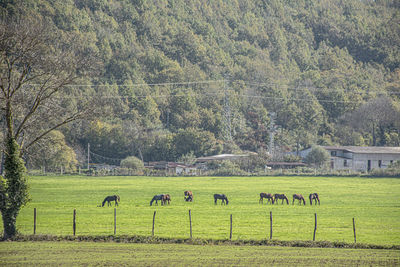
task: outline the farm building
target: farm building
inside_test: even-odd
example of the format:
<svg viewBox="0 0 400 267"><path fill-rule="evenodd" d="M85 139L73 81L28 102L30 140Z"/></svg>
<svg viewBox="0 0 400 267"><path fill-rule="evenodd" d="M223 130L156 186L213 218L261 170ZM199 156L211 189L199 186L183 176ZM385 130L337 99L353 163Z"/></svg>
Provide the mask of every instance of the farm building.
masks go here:
<svg viewBox="0 0 400 267"><path fill-rule="evenodd" d="M219 154L221 155L216 155L204 157L200 157L196 159L196 162L199 163L205 163L214 161L231 160L237 160L249 157L249 154ZM254 154L256 154L255 152Z"/></svg>
<svg viewBox="0 0 400 267"><path fill-rule="evenodd" d="M373 169L386 168L392 163L400 160L400 147L370 147L348 146L320 146L329 152L330 156L330 163L331 169L336 170L344 170L365 171L369 171ZM309 148L299 152L299 156L305 158L311 150L311 148Z"/></svg>

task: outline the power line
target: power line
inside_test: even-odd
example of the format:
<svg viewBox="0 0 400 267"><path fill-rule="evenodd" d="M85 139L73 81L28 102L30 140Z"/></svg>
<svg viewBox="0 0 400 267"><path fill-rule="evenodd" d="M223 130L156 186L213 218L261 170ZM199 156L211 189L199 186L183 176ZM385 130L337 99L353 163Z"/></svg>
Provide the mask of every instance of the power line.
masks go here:
<svg viewBox="0 0 400 267"><path fill-rule="evenodd" d="M203 84L220 83L225 81L223 80L206 80L204 81L193 81L179 82L171 83L173 82L165 83L152 83L154 84L148 83L141 83L126 85L128 84L99 84L95 85L85 84L72 84L62 86L64 87L111 87L115 86L120 87L131 87L152 86L161 86L182 85ZM33 86L42 86L39 84L28 84L26 85Z"/></svg>
<svg viewBox="0 0 400 267"><path fill-rule="evenodd" d="M207 84L218 83L225 83L228 81L224 79L225 80L215 80L193 81L178 82L158 83L141 83L126 85L128 84L96 84L92 85L88 84L74 84L66 85L63 87L91 87L95 88L100 87L115 87L113 86L122 87L130 87L153 86L160 86L183 85ZM267 86L289 90L307 90L313 92L321 92L315 89L320 89L324 92L328 91L335 92L343 92L350 93L363 94L367 92L354 92L347 90L340 91L336 89L323 87L319 87L314 85L309 86L302 86L294 88L289 86L287 86L277 83L272 82L264 83L259 83L250 81L236 80L231 82L233 83L238 81L243 82L248 85L256 86L258 87ZM400 92L390 91L386 91L386 93L393 94L400 94ZM27 86L40 86L40 84L27 84ZM373 91L368 93L374 93Z"/></svg>
<svg viewBox="0 0 400 267"><path fill-rule="evenodd" d="M308 98L284 97L268 96L253 95L245 94L238 94L237 97L250 98L268 99L275 100L284 100L312 102L315 101L321 102L338 103L358 103L361 101L345 100L332 100L328 99ZM216 93L207 93L201 92L203 93L187 94L165 95L150 95L132 96L121 96L117 95L113 96L108 95L104 96L85 96L88 97L95 97L103 99L116 99L127 100L137 98L147 98L145 97L157 98L182 97L196 95L202 94L200 95L219 96L224 96L225 94L224 92ZM55 97L55 99L78 99L84 96L63 96L61 97ZM386 94L381 93L376 95L386 96ZM234 91L232 90L226 90L229 91Z"/></svg>
<svg viewBox="0 0 400 267"><path fill-rule="evenodd" d="M118 162L123 160L124 159L117 158L113 158L100 155L95 153L91 151L89 152L92 156L93 154L96 158L97 157L108 160L118 161Z"/></svg>
<svg viewBox="0 0 400 267"><path fill-rule="evenodd" d="M224 95L224 106L226 106L226 99L229 98L229 92L236 92L235 90L226 88L226 79L223 80L216 80L194 81L171 83L138 84L126 85L112 85L114 84L106 85L67 85L70 87L111 87L115 86L122 87L135 87L147 85L150 86L160 86L183 85L205 84L218 83L224 82L223 93L222 91L214 93L207 92L195 93L196 94L215 96L220 96ZM243 81L247 84L255 86L271 86L284 88L287 90L305 91L306 90L310 91L315 96L316 93L320 93L333 92L366 95L374 94L375 96L400 95L400 92L387 91L385 92L363 92L341 91L334 89L317 87L311 86L310 88L304 87L289 88L275 83L257 83L249 81ZM188 93L184 94L177 94L155 95L148 94L144 95L120 96L122 95L86 95L82 94L77 96L58 96L54 99L80 99L86 97L93 97L103 99L115 99L128 100L136 98L148 98L146 97L157 98L184 97L193 94ZM345 100L347 101L342 100L322 99L315 98L311 99L307 98L289 97L265 96L259 95L239 94L238 97L251 98L278 100L299 101L308 102L317 101L323 103L358 103L361 101ZM322 89L320 91L314 89Z"/></svg>

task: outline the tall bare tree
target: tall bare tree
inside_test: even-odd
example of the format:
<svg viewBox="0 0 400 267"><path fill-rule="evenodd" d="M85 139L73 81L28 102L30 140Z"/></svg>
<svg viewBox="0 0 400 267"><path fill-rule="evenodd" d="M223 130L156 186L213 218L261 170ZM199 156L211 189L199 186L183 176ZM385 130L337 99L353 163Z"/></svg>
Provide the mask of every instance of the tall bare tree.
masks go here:
<svg viewBox="0 0 400 267"><path fill-rule="evenodd" d="M61 34L50 21L35 17L25 13L19 16L15 12L12 17L8 16L0 20L0 101L1 119L4 123L4 134L1 144L5 155L4 176L0 182L0 210L2 214L4 229L4 238L13 237L16 233L16 219L20 209L28 200L28 195L25 174L22 158L24 152L53 130L75 120L85 117L93 111L93 105L88 108L87 103L82 102L69 86L75 83L81 77L87 74L88 70L92 70L91 57L93 51L86 49L82 40L78 40L73 34Z"/></svg>

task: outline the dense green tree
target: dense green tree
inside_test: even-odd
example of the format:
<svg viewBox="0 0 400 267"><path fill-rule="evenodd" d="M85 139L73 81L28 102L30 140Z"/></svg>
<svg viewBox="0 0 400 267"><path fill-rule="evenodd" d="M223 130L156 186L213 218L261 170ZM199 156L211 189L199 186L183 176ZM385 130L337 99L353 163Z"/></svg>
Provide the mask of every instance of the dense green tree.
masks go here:
<svg viewBox="0 0 400 267"><path fill-rule="evenodd" d="M213 155L221 152L222 148L217 141L213 134L209 132L200 130L195 128L189 128L184 130L182 129L177 132L174 136L173 140L174 148L178 157L189 153L193 152L196 157Z"/></svg>

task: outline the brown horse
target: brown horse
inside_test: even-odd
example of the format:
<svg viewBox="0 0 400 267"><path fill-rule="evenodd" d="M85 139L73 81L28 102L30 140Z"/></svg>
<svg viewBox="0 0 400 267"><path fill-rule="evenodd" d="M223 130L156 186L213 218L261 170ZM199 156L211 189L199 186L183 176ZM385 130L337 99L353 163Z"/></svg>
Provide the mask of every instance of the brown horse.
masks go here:
<svg viewBox="0 0 400 267"><path fill-rule="evenodd" d="M274 199L276 203L277 201L277 199L281 199L282 201L281 205L282 203L283 205L283 201L286 200L286 203L289 204L288 198L284 195L286 194L274 194Z"/></svg>
<svg viewBox="0 0 400 267"><path fill-rule="evenodd" d="M184 191L185 198L184 196L185 201L190 202L188 201L192 202L193 200L193 195L192 191Z"/></svg>
<svg viewBox="0 0 400 267"><path fill-rule="evenodd" d="M115 206L118 206L118 202L120 202L120 197L118 195L114 195L112 196L107 196L102 203L102 208L105 204L105 202L107 202L107 206L110 206L112 201L115 201Z"/></svg>
<svg viewBox="0 0 400 267"><path fill-rule="evenodd" d="M268 199L267 204L270 202L273 204L274 204L274 198L272 194L270 193L266 193L262 192L261 194L260 192L260 198L259 203L263 204L263 200L264 198Z"/></svg>
<svg viewBox="0 0 400 267"><path fill-rule="evenodd" d="M169 206L171 199L171 198L169 194L164 194L162 200L162 204L165 205L167 204L167 201Z"/></svg>
<svg viewBox="0 0 400 267"><path fill-rule="evenodd" d="M310 201L310 205L312 205L314 199L315 201L315 206L317 203L318 200L318 205L320 205L320 202L318 193L311 193L309 196Z"/></svg>
<svg viewBox="0 0 400 267"><path fill-rule="evenodd" d="M292 205L293 205L295 200L299 200L300 206L302 201L303 201L303 204L306 205L306 203L304 197L300 194L293 194L293 198Z"/></svg>

